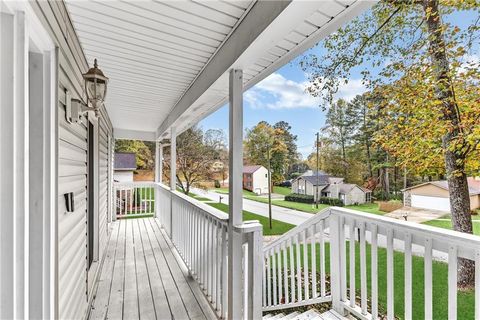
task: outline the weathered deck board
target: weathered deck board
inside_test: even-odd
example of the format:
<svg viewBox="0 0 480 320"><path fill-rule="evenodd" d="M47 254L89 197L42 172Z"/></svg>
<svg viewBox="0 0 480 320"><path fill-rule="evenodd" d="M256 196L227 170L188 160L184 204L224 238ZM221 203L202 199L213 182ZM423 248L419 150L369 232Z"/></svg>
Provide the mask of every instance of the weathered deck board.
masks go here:
<svg viewBox="0 0 480 320"><path fill-rule="evenodd" d="M209 306L199 287L189 275L185 266L178 260L178 256L169 240L165 238L154 218L127 219L114 222L105 260L100 276L89 319L197 319L215 319L215 315Z"/></svg>

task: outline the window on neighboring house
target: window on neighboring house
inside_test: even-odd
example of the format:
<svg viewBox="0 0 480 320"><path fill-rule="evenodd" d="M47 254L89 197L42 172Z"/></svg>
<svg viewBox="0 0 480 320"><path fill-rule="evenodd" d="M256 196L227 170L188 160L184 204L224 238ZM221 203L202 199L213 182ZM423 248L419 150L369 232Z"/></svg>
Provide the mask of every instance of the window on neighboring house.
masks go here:
<svg viewBox="0 0 480 320"><path fill-rule="evenodd" d="M371 202L371 192L368 192L365 194L366 198L367 199L365 199L367 203Z"/></svg>

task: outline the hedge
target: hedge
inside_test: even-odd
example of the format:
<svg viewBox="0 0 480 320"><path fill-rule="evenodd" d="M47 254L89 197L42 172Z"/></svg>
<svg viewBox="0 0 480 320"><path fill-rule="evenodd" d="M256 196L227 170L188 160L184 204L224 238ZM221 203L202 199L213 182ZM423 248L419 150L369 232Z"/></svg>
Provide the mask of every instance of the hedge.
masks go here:
<svg viewBox="0 0 480 320"><path fill-rule="evenodd" d="M292 193L293 194L286 195L285 197L285 201L313 204L315 201L314 202L314 197L313 195L309 195ZM324 204L326 204L334 206L344 206L344 202L340 199L327 197L320 197L319 202L319 203Z"/></svg>
<svg viewBox="0 0 480 320"><path fill-rule="evenodd" d="M314 199L313 195L309 195L292 193L290 194L285 196L285 201L297 202L302 203L314 203Z"/></svg>

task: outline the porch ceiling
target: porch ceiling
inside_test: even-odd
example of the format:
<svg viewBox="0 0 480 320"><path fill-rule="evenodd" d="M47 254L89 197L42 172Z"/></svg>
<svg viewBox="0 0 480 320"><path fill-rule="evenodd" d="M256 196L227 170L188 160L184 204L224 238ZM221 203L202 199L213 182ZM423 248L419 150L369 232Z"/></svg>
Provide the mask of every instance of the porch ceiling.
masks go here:
<svg viewBox="0 0 480 320"><path fill-rule="evenodd" d="M89 64L97 57L100 67L110 79L107 101L107 110L118 137L167 138L170 126L176 126L179 133L224 105L228 97L228 82L227 71L232 68L244 69L244 87L248 89L296 56L301 53L376 2L372 1L338 0L308 1L165 1L111 1L105 2L67 0L67 7Z"/></svg>

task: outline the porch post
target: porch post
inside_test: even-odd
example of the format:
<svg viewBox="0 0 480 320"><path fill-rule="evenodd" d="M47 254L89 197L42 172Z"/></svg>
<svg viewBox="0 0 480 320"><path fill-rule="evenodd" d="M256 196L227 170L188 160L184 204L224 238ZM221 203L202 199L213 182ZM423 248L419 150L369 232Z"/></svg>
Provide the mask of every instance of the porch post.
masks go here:
<svg viewBox="0 0 480 320"><path fill-rule="evenodd" d="M163 154L162 156L163 147L162 145L158 140L155 145L156 154L155 155L155 180L156 184L161 183L162 175L162 160ZM160 213L160 201L159 186L155 184L155 212L154 216L157 217Z"/></svg>
<svg viewBox="0 0 480 320"><path fill-rule="evenodd" d="M173 238L173 193L176 189L176 128L172 126L171 131L171 138L170 151L171 149L170 156L171 160L170 165L170 188L171 192L170 205L170 238L174 239Z"/></svg>
<svg viewBox="0 0 480 320"><path fill-rule="evenodd" d="M243 161L243 92L242 88L243 82L242 70L231 69L229 77L229 200L229 219L228 226L229 233L228 252L229 256L228 263L228 319L242 319L242 236L238 233L234 232L234 226L241 225L243 221L242 212L242 183Z"/></svg>

